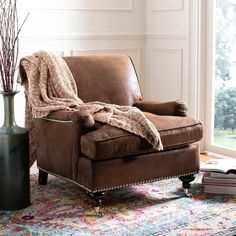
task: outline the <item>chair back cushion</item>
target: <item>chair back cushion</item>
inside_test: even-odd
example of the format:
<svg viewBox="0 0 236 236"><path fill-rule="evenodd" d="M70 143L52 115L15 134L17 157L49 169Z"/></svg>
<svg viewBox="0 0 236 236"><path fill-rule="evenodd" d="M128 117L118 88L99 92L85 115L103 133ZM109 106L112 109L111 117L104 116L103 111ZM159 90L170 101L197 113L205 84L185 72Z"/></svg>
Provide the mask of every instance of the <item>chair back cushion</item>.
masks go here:
<svg viewBox="0 0 236 236"><path fill-rule="evenodd" d="M78 56L64 57L64 59L68 65L71 71L76 82L78 91L78 95L84 102L88 102L97 101L121 105L133 105L133 103L137 101L142 100L142 96L139 85L136 72L132 62L128 56L122 55L84 55L82 56Z"/></svg>

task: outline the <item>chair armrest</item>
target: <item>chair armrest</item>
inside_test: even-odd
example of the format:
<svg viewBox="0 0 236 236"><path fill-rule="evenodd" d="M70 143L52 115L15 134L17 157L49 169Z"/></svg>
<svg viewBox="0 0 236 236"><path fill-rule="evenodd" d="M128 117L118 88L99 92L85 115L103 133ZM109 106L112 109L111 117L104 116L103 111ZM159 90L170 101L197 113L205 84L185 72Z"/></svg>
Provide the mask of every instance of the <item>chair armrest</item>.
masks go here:
<svg viewBox="0 0 236 236"><path fill-rule="evenodd" d="M145 101L139 101L134 103L133 106L134 106L140 109L141 111L148 112L158 115L178 116L187 116L188 108L186 103L180 100L176 100L176 101L163 102Z"/></svg>
<svg viewBox="0 0 236 236"><path fill-rule="evenodd" d="M35 135L36 139L35 141L36 145L37 163L39 167L47 171L55 174L72 180L76 180L77 178L78 158L81 156L80 145L80 139L83 132L86 132L94 126L94 118L89 114L83 112L62 110L53 112L47 117L38 119L34 119L35 129Z"/></svg>
<svg viewBox="0 0 236 236"><path fill-rule="evenodd" d="M81 127L82 132L83 131L87 131L93 128L95 124L95 122L93 116L87 112L83 111L74 111L62 110L58 110L60 111L55 111L50 114L45 118L42 119L53 121L56 122L68 123L69 122L78 122Z"/></svg>

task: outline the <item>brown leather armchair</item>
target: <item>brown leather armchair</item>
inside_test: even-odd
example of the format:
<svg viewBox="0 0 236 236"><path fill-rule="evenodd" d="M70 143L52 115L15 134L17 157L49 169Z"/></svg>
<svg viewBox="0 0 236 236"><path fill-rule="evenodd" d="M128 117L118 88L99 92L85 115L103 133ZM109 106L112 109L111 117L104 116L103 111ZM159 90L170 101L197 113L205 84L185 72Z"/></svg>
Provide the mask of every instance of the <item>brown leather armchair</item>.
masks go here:
<svg viewBox="0 0 236 236"><path fill-rule="evenodd" d="M135 106L141 109L159 131L164 148L163 152L154 150L147 141L138 136L106 124L94 122L93 117L89 114L64 110L52 112L48 117L34 120L37 134L37 163L39 170L39 184L46 184L48 173L73 182L87 191L98 215L101 215L99 208L101 204L101 198L108 190L170 178L179 177L183 182L183 187L187 193L194 176L199 170L199 148L197 143L202 137L202 126L200 122L187 116L187 106L181 101L174 101L162 103L143 101L135 69L129 57L122 55L91 55L87 56L69 57L64 58L70 69L77 84L79 97L85 102L99 101L121 105Z"/></svg>

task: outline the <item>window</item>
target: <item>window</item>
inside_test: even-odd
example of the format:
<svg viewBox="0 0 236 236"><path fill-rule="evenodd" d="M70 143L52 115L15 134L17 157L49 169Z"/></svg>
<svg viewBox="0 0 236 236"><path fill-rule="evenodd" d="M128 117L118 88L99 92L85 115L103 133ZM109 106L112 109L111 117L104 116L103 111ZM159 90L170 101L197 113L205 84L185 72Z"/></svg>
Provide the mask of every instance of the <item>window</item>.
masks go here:
<svg viewBox="0 0 236 236"><path fill-rule="evenodd" d="M206 116L206 136L207 144L206 146L207 150L217 153L236 157L236 0L211 0L208 3L209 16L208 14L208 44L207 51L208 49L207 68L208 71L207 76L208 83L207 92L208 93L207 100L208 100Z"/></svg>

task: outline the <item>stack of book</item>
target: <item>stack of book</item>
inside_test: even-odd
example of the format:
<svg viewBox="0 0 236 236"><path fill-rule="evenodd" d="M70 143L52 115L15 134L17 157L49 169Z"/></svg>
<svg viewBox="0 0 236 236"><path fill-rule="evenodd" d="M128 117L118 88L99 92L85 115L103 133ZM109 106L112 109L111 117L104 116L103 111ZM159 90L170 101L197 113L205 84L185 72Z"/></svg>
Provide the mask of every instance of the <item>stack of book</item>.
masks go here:
<svg viewBox="0 0 236 236"><path fill-rule="evenodd" d="M204 172L202 181L203 187L204 185L205 192L211 193L228 194L236 194L236 159L216 159L201 163L201 167L200 168L202 172Z"/></svg>

